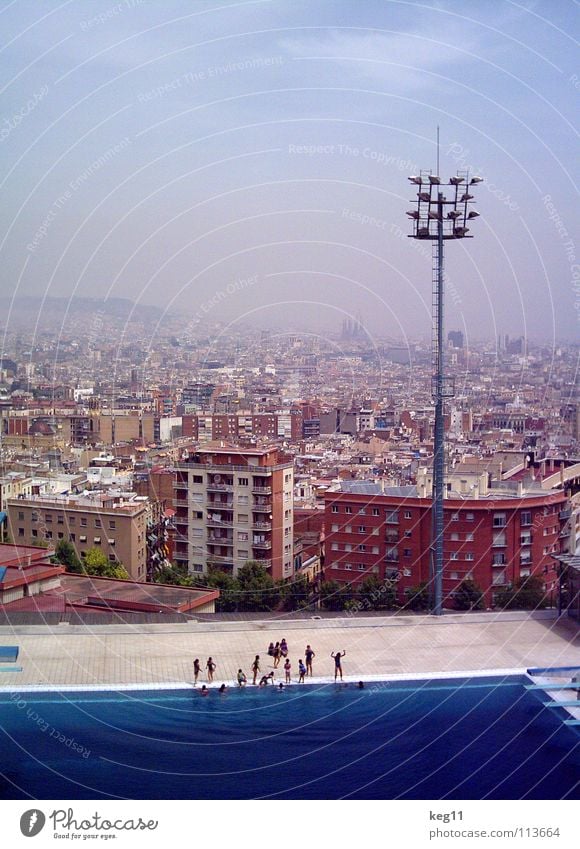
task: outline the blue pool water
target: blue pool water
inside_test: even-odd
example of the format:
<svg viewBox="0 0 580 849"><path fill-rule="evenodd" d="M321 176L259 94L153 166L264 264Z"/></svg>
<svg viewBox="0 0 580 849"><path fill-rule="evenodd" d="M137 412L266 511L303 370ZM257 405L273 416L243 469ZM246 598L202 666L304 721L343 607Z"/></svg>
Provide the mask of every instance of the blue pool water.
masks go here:
<svg viewBox="0 0 580 849"><path fill-rule="evenodd" d="M402 799L543 799L578 798L580 771L580 735L576 727L563 725L564 709L545 708L546 693L525 690L526 677L369 683L364 690L333 685L239 690L203 697L193 690L0 694L0 797L54 799L119 798L229 799L271 798L312 799L326 798Z"/></svg>

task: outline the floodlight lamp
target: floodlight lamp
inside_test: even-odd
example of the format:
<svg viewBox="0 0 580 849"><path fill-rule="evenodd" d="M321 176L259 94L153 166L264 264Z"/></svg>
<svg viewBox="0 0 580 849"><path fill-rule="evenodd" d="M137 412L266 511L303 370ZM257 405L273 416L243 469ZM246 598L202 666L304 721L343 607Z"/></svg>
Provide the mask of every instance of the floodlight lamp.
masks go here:
<svg viewBox="0 0 580 849"><path fill-rule="evenodd" d="M468 215L468 219L474 219L480 215L478 212L474 211L470 211Z"/></svg>
<svg viewBox="0 0 580 849"><path fill-rule="evenodd" d="M432 186L433 185L440 185L441 181L440 177L435 175L429 175L428 179Z"/></svg>
<svg viewBox="0 0 580 849"><path fill-rule="evenodd" d="M462 215L463 214L459 211L455 210L450 212L446 216L451 219L455 219L461 217Z"/></svg>
<svg viewBox="0 0 580 849"><path fill-rule="evenodd" d="M468 193L464 193L460 199L461 200L459 201L463 203L473 199L475 197L474 196Z"/></svg>
<svg viewBox="0 0 580 849"><path fill-rule="evenodd" d="M410 218L417 219L419 218L419 212L416 210L410 210L412 211L407 211L406 213Z"/></svg>
<svg viewBox="0 0 580 849"><path fill-rule="evenodd" d="M437 220L440 218L439 213L438 211L429 211L428 214L428 218Z"/></svg>
<svg viewBox="0 0 580 849"><path fill-rule="evenodd" d="M470 185L473 185L482 182L484 178L480 176L473 176L470 181Z"/></svg>
<svg viewBox="0 0 580 849"><path fill-rule="evenodd" d="M463 177L455 176L457 177L451 177L449 181L451 185L455 185L455 186L459 185L464 182L465 178Z"/></svg>
<svg viewBox="0 0 580 849"><path fill-rule="evenodd" d="M429 228L427 227L420 227L422 228L418 228L417 233L418 236L428 236L429 234Z"/></svg>
<svg viewBox="0 0 580 849"><path fill-rule="evenodd" d="M463 227L458 227L453 230L454 235L461 237L465 235L468 231L469 233L469 228Z"/></svg>
<svg viewBox="0 0 580 849"><path fill-rule="evenodd" d="M421 185L422 181L420 176L409 176L408 179L409 181L418 185Z"/></svg>
<svg viewBox="0 0 580 849"><path fill-rule="evenodd" d="M419 192L418 195L419 200L426 202L430 202L430 194L427 192Z"/></svg>

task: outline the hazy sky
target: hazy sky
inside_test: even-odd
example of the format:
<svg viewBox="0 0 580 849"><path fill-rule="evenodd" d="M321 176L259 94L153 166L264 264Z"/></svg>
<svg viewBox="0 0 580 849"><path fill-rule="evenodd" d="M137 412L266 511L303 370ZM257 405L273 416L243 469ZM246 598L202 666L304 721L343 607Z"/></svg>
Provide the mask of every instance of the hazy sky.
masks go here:
<svg viewBox="0 0 580 849"><path fill-rule="evenodd" d="M462 328L470 338L521 333L544 340L578 338L580 310L580 244L576 180L577 120L580 84L578 5L572 0L453 0L252 0L245 2L178 0L70 0L60 3L13 0L2 4L1 243L2 288L5 293L124 296L217 321L221 317L312 329L338 329L344 316L359 312L373 333L417 336L429 332L431 273L430 244L407 239L409 200L415 196L406 176L436 165L436 125L441 125L440 170L444 177L466 167L486 178L477 191L478 212L471 239L447 245L447 328Z"/></svg>

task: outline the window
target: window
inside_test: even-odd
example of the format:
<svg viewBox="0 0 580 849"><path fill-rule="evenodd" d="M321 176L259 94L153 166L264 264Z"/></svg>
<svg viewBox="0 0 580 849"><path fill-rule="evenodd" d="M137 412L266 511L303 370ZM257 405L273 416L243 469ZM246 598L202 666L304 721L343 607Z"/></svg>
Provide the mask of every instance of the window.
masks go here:
<svg viewBox="0 0 580 849"><path fill-rule="evenodd" d="M528 526L532 524L531 511L522 511L520 514L520 522L521 526Z"/></svg>
<svg viewBox="0 0 580 849"><path fill-rule="evenodd" d="M81 526L86 527L87 525L87 519L86 517L82 517L81 516L80 521Z"/></svg>
<svg viewBox="0 0 580 849"><path fill-rule="evenodd" d="M467 533L465 538L467 542L468 541L472 541L474 540L474 536L473 533Z"/></svg>
<svg viewBox="0 0 580 849"><path fill-rule="evenodd" d="M352 550L352 544L348 543L346 543L345 546L345 551L347 552L351 552Z"/></svg>
<svg viewBox="0 0 580 849"><path fill-rule="evenodd" d="M247 541L249 537L247 531L238 531L237 534L237 540L240 541Z"/></svg>
<svg viewBox="0 0 580 849"><path fill-rule="evenodd" d="M366 526L362 525L358 527L358 532L362 534L362 533L366 533Z"/></svg>
<svg viewBox="0 0 580 849"><path fill-rule="evenodd" d="M85 550L81 550L79 553L81 558L85 558L86 556L86 552Z"/></svg>
<svg viewBox="0 0 580 849"><path fill-rule="evenodd" d="M237 499L238 506L248 506L249 504L249 496L247 495L239 495L238 494Z"/></svg>
<svg viewBox="0 0 580 849"><path fill-rule="evenodd" d="M331 530L332 532L336 532L340 529L339 528L338 524L335 523L331 525Z"/></svg>
<svg viewBox="0 0 580 849"><path fill-rule="evenodd" d="M198 538L203 536L203 528L192 528L191 531L191 536L195 538Z"/></svg>
<svg viewBox="0 0 580 849"><path fill-rule="evenodd" d="M471 512L469 512L465 514L465 520L469 522L473 522L474 520L474 514Z"/></svg>
<svg viewBox="0 0 580 849"><path fill-rule="evenodd" d="M95 526L96 528L100 528L102 527L102 523L100 519L95 519Z"/></svg>
<svg viewBox="0 0 580 849"><path fill-rule="evenodd" d="M336 513L335 514L339 513L339 507L336 505L332 505L332 513Z"/></svg>
<svg viewBox="0 0 580 849"><path fill-rule="evenodd" d="M504 532L497 532L493 534L492 547L506 547L506 537Z"/></svg>
<svg viewBox="0 0 580 849"><path fill-rule="evenodd" d="M405 538L409 538L412 536L412 532L409 530L405 530L404 535Z"/></svg>
<svg viewBox="0 0 580 849"><path fill-rule="evenodd" d="M202 484L203 482L203 476L199 475L193 475L192 480L193 484Z"/></svg>
<svg viewBox="0 0 580 849"><path fill-rule="evenodd" d="M24 528L20 527L18 529L18 535L19 537L23 537L24 535Z"/></svg>
<svg viewBox="0 0 580 849"><path fill-rule="evenodd" d="M450 574L450 578L453 580L458 580L458 573L456 572L451 572Z"/></svg>
<svg viewBox="0 0 580 849"><path fill-rule="evenodd" d="M386 523L391 524L399 524L399 514L397 509L393 511L388 511L386 515Z"/></svg>
<svg viewBox="0 0 580 849"><path fill-rule="evenodd" d="M31 532L31 534L33 538L38 537L38 531L37 529L33 529Z"/></svg>
<svg viewBox="0 0 580 849"><path fill-rule="evenodd" d="M460 517L459 513L455 512L457 513L453 513L451 517L451 521L455 522L460 520Z"/></svg>
<svg viewBox="0 0 580 849"><path fill-rule="evenodd" d="M115 539L110 538L106 540L108 541L109 546L115 546L116 542Z"/></svg>
<svg viewBox="0 0 580 849"><path fill-rule="evenodd" d="M244 477L240 478L238 478L238 485L243 486L248 486L249 484L249 479Z"/></svg>
<svg viewBox="0 0 580 849"><path fill-rule="evenodd" d="M70 515L72 516L69 516L68 521L69 525L74 525L76 522L76 518L74 515Z"/></svg>
<svg viewBox="0 0 580 849"><path fill-rule="evenodd" d="M473 552L466 552L464 556L466 561L473 561L474 557L474 556Z"/></svg>
<svg viewBox="0 0 580 849"><path fill-rule="evenodd" d="M531 545L532 542L531 531L525 531L521 533L520 538L520 544L523 545Z"/></svg>
<svg viewBox="0 0 580 849"><path fill-rule="evenodd" d="M494 553L493 556L493 564L494 566L499 565L504 565L506 562L505 554L502 552L500 553Z"/></svg>
<svg viewBox="0 0 580 849"><path fill-rule="evenodd" d="M385 559L392 562L398 561L398 549L395 547L388 547L386 550L386 554Z"/></svg>
<svg viewBox="0 0 580 849"><path fill-rule="evenodd" d="M101 544L101 539L100 535L99 537L95 536L93 540L94 544L99 545Z"/></svg>
<svg viewBox="0 0 580 849"><path fill-rule="evenodd" d="M404 548L403 551L403 556L408 557L410 557L412 552L411 549L407 548Z"/></svg>
<svg viewBox="0 0 580 849"><path fill-rule="evenodd" d="M110 562L115 562L116 558L114 554L110 554L109 553L108 558Z"/></svg>
<svg viewBox="0 0 580 849"><path fill-rule="evenodd" d="M238 514L238 522L241 523L248 523L248 514Z"/></svg>
<svg viewBox="0 0 580 849"><path fill-rule="evenodd" d="M109 520L109 529L116 529L116 521L114 520Z"/></svg>
<svg viewBox="0 0 580 849"><path fill-rule="evenodd" d="M412 517L411 511L407 511L404 511L404 518L407 519L411 519Z"/></svg>
<svg viewBox="0 0 580 849"><path fill-rule="evenodd" d="M375 516L379 516L380 514L379 508L372 508L372 515Z"/></svg>
<svg viewBox="0 0 580 849"><path fill-rule="evenodd" d="M39 516L37 511L32 511L31 517L31 521L34 522L34 523L39 521Z"/></svg>
<svg viewBox="0 0 580 849"><path fill-rule="evenodd" d="M450 559L453 561L458 560L458 552L451 552Z"/></svg>
<svg viewBox="0 0 580 849"><path fill-rule="evenodd" d="M459 534L455 532L451 534L451 540L454 541L458 541L459 539Z"/></svg>
<svg viewBox="0 0 580 849"><path fill-rule="evenodd" d="M372 549L372 553L376 555L377 554L379 554L379 547L377 546L373 546Z"/></svg>
<svg viewBox="0 0 580 849"><path fill-rule="evenodd" d="M79 541L83 543L85 543L87 542L87 538L86 535L82 535L79 537Z"/></svg>
<svg viewBox="0 0 580 849"><path fill-rule="evenodd" d="M367 545L361 544L357 546L357 550L360 552L366 552L366 546Z"/></svg>
<svg viewBox="0 0 580 849"><path fill-rule="evenodd" d="M63 539L64 537L64 536L63 532L58 532L57 537L58 535L58 539Z"/></svg>
<svg viewBox="0 0 580 849"><path fill-rule="evenodd" d="M53 536L52 531L47 531L45 534L45 539L52 539Z"/></svg>
<svg viewBox="0 0 580 849"><path fill-rule="evenodd" d="M72 532L69 536L69 540L72 542L75 542L76 538L76 535L73 533Z"/></svg>
<svg viewBox="0 0 580 849"><path fill-rule="evenodd" d="M360 571L364 571L365 569L365 565L363 564L358 564L358 570Z"/></svg>
<svg viewBox="0 0 580 849"><path fill-rule="evenodd" d="M338 544L337 542L333 542L331 545L331 550L336 551L340 550L339 549Z"/></svg>
<svg viewBox="0 0 580 849"><path fill-rule="evenodd" d="M506 518L505 513L495 513L493 516L493 528L500 528L505 527L506 523Z"/></svg>
<svg viewBox="0 0 580 849"><path fill-rule="evenodd" d="M347 570L352 570L352 564L346 563L348 564L344 564L344 569Z"/></svg>
<svg viewBox="0 0 580 849"><path fill-rule="evenodd" d="M406 577L411 577L412 573L410 569L406 568L404 569L403 570L403 576Z"/></svg>
<svg viewBox="0 0 580 849"><path fill-rule="evenodd" d="M348 514L352 514L352 507L348 506L346 506L345 509L345 513Z"/></svg>
<svg viewBox="0 0 580 849"><path fill-rule="evenodd" d="M345 529L345 532L349 534L352 533L352 527L351 525L347 525Z"/></svg>
<svg viewBox="0 0 580 849"><path fill-rule="evenodd" d="M57 518L57 522L58 524L62 524L64 523L64 519L63 515L58 515Z"/></svg>
<svg viewBox="0 0 580 849"><path fill-rule="evenodd" d="M24 521L24 513L23 511L19 511L18 514L18 521Z"/></svg>
<svg viewBox="0 0 580 849"><path fill-rule="evenodd" d="M358 513L360 515L366 515L366 509L364 508L359 508Z"/></svg>

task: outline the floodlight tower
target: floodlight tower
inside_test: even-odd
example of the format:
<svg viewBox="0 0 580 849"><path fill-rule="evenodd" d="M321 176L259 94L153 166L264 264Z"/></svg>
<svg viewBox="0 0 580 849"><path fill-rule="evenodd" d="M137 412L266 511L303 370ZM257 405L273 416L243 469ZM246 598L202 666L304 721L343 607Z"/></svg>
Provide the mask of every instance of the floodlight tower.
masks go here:
<svg viewBox="0 0 580 849"><path fill-rule="evenodd" d="M444 319L444 240L471 238L467 224L480 215L470 208L473 202L472 188L484 179L478 176L471 177L467 171L460 171L446 183L430 171L421 171L418 176L409 176L409 181L418 187L416 208L406 212L413 224L412 238L431 241L433 245L432 288L432 308L433 328L432 351L433 356L432 395L435 405L435 423L432 503L433 507L430 578L431 598L431 613L442 616L443 542L443 502L444 498L445 450L443 415L445 399L454 396L453 378L445 374Z"/></svg>

